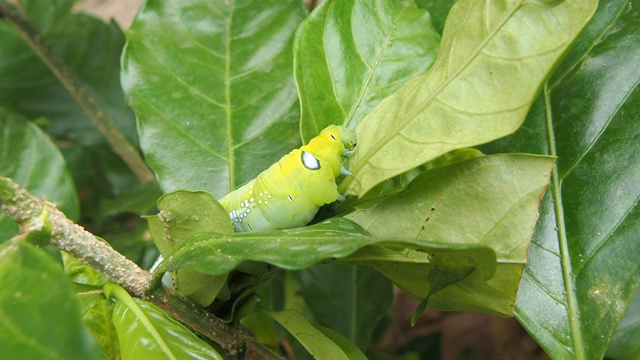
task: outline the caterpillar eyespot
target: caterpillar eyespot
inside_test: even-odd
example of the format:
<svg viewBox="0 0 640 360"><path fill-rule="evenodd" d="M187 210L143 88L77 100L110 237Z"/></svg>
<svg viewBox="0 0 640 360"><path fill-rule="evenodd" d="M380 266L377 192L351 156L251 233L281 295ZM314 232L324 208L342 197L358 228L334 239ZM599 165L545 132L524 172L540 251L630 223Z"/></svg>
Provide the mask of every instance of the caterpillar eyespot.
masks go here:
<svg viewBox="0 0 640 360"><path fill-rule="evenodd" d="M315 215L321 206L345 198L338 193L335 178L342 174L350 174L341 164L342 157L353 154L353 150L356 144L355 135L344 126L330 125L306 145L292 151L248 183L222 198L220 202L228 213L236 231L241 232L292 228L306 225Z"/></svg>

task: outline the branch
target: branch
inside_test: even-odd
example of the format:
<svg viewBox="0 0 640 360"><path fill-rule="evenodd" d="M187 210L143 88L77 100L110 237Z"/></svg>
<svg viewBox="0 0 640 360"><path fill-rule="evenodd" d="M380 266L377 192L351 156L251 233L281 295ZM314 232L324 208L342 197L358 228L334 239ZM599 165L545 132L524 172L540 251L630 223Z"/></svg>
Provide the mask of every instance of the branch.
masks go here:
<svg viewBox="0 0 640 360"><path fill-rule="evenodd" d="M202 308L174 293L170 292L162 287L150 294L145 293L149 287L149 273L141 268L105 243L70 220L51 203L33 196L9 178L0 176L0 209L19 224L21 236L28 238L48 238L49 242L60 249L68 252L83 262L104 274L109 280L119 284L133 295L142 298L155 304L191 329L216 342L231 354L242 355L248 359L266 359L281 360L282 358L261 344L243 329L227 324Z"/></svg>
<svg viewBox="0 0 640 360"><path fill-rule="evenodd" d="M112 148L123 160L141 182L154 181L154 176L135 147L126 139L113 120L98 103L89 90L70 69L56 51L20 12L17 8L6 0L0 0L0 18L5 20L13 26L35 53L52 72L69 93L103 134Z"/></svg>
<svg viewBox="0 0 640 360"><path fill-rule="evenodd" d="M74 256L107 276L109 280L119 284L132 294L140 297L144 295L149 283L148 273L104 242L96 239L93 235L71 221L51 203L33 196L9 178L0 177L0 204L3 212L19 224L21 234L35 234L40 237L47 236L50 243Z"/></svg>

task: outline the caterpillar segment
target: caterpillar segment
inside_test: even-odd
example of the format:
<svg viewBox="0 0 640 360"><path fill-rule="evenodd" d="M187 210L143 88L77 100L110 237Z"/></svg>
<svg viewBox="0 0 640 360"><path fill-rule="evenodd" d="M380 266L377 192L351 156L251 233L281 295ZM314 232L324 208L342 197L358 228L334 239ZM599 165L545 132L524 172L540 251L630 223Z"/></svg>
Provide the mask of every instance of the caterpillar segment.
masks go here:
<svg viewBox="0 0 640 360"><path fill-rule="evenodd" d="M341 164L342 157L351 155L356 144L354 133L343 126L330 125L308 143L298 149L293 150L245 185L223 197L220 202L227 211L237 232L260 231L301 227L311 221L321 206L339 200L344 200L343 196L339 194L335 180L339 175L351 175Z"/></svg>

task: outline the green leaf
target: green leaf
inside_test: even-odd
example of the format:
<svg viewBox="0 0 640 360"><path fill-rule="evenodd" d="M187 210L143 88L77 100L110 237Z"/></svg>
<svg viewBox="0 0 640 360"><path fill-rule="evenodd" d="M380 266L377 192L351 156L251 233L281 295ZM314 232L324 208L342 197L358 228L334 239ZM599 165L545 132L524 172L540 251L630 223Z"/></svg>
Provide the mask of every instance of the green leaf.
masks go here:
<svg viewBox="0 0 640 360"><path fill-rule="evenodd" d="M325 1L299 26L294 43L295 73L302 106L301 128L304 141L308 141L328 125L338 123L352 128L385 97L398 89L405 81L425 73L434 61L440 38L433 28L427 11L419 9L410 1L393 1L383 0L367 1Z"/></svg>
<svg viewBox="0 0 640 360"><path fill-rule="evenodd" d="M284 154L299 144L297 125L299 111L292 71L292 44L293 32L306 13L299 0L249 0L232 2L200 0L161 1L151 0L144 3L127 35L128 41L124 51L122 80L128 101L137 114L141 145L147 161L157 174L162 189L167 192L179 189L206 190L219 198L255 176Z"/></svg>
<svg viewBox="0 0 640 360"><path fill-rule="evenodd" d="M374 329L378 323L387 313L393 301L393 290L391 282L374 270L361 266L348 266L336 264L322 264L302 271L297 274L306 304L313 313L319 324L333 329L351 341L361 349L366 350L370 344Z"/></svg>
<svg viewBox="0 0 640 360"><path fill-rule="evenodd" d="M348 340L332 330L311 323L296 311L292 310L284 310L276 312L264 309L260 310L265 313L275 320L294 336L309 352L315 359L333 359L337 360L344 359L367 359L360 350Z"/></svg>
<svg viewBox="0 0 640 360"><path fill-rule="evenodd" d="M640 90L640 47L640 8L637 1L602 1L593 20L554 74L530 113L523 128L513 136L486 147L486 151L530 151L558 156L551 189L541 204L541 218L538 224L521 285L515 312L518 319L550 356L556 359L601 359L614 332L640 281L638 234L640 230L640 212L638 206L640 195Z"/></svg>
<svg viewBox="0 0 640 360"><path fill-rule="evenodd" d="M519 128L543 81L580 31L586 24L595 10L597 0L566 1L554 6L548 6L532 1L511 0L493 1L466 0L457 2L449 12L438 58L429 73L407 82L396 92L382 101L357 126L358 149L355 156L350 159L350 170L354 176L346 178L340 186L346 193L361 196L378 183L411 169L451 150L481 144L512 133Z"/></svg>
<svg viewBox="0 0 640 360"><path fill-rule="evenodd" d="M123 33L114 22L107 24L100 20L81 13L72 13L73 1L30 0L20 2L20 9L29 22L52 46L58 53L66 65L66 69L59 69L65 78L76 77L84 88L75 90L92 99L106 115L116 123L118 131L122 132L133 145L137 144L135 121L132 111L127 107L119 80L120 66L119 60L124 41ZM91 121L87 114L38 55L27 43L15 28L6 21L0 21L0 43L5 51L0 52L0 78L2 82L0 89L0 105L8 106L30 118L45 117L52 121L48 131L58 138L67 139L82 145L93 145L106 142L104 136Z"/></svg>
<svg viewBox="0 0 640 360"><path fill-rule="evenodd" d="M41 130L19 114L0 108L0 151L0 175L12 178L16 182L31 193L54 203L71 219L77 219L79 212L78 201L72 179L68 171L64 160L57 148ZM17 234L17 227L14 221L0 213L0 242L8 239Z"/></svg>
<svg viewBox="0 0 640 360"><path fill-rule="evenodd" d="M429 301L431 306L449 310L480 311L506 316L511 316L534 225L538 216L538 204L549 181L549 176L554 160L548 157L512 154L480 157L431 170L417 177L401 194L388 199L377 206L367 210L360 210L346 216L375 236L383 238L393 236L440 243L444 251L454 245L481 245L495 250L498 262L495 275L491 271L476 272L457 285L450 286L432 295ZM358 252L348 260L367 264L386 275L400 287L421 300L429 294L429 279L432 261L428 255L417 251L377 248L372 247ZM479 269L488 269L486 264L469 262L467 258L455 259L460 253L453 251L442 258L450 264L470 265ZM392 260L400 262L395 265Z"/></svg>
<svg viewBox="0 0 640 360"><path fill-rule="evenodd" d="M619 360L631 360L637 358L640 353L640 342L637 340L640 339L640 291L637 291L635 295L629 304L622 319L619 324L617 329L610 343L606 352L606 356L612 358Z"/></svg>
<svg viewBox="0 0 640 360"><path fill-rule="evenodd" d="M123 288L108 282L105 286L105 294L110 298L115 298L116 302L113 314L113 321L119 337L122 360L133 359L137 360L152 359L223 359L213 348L198 337L181 324L167 315L163 310L148 302L130 297Z"/></svg>
<svg viewBox="0 0 640 360"><path fill-rule="evenodd" d="M333 218L320 224L292 229L252 233L218 234L204 233L194 236L162 263L156 271L156 275L165 271L174 271L179 268L186 267L212 274L219 274L229 272L245 261L257 261L270 263L285 269L296 270L303 269L325 259L334 259L347 257L362 247L379 243L387 243L402 247L416 248L423 252L471 251L483 253L489 249L481 246L458 246L454 244L449 247L440 243L390 237L386 238L374 238L369 236L356 224L344 218ZM484 268L488 274L492 270Z"/></svg>
<svg viewBox="0 0 640 360"><path fill-rule="evenodd" d="M157 201L159 211L158 216L147 216L154 242L160 251L163 257L167 258L189 238L201 232L212 232L229 234L235 231L229 219L227 212L215 199L212 195L204 191L188 191L182 190L164 195ZM227 284L227 274L222 274L214 276L200 273L190 269L178 269L174 278L176 287L179 293L200 305L205 307L211 304L219 292Z"/></svg>
<svg viewBox="0 0 640 360"><path fill-rule="evenodd" d="M0 352L4 358L11 359L102 359L103 357L95 341L82 326L80 320L80 309L71 285L59 265L43 251L27 243L12 241L0 245L0 282L4 288L0 292Z"/></svg>

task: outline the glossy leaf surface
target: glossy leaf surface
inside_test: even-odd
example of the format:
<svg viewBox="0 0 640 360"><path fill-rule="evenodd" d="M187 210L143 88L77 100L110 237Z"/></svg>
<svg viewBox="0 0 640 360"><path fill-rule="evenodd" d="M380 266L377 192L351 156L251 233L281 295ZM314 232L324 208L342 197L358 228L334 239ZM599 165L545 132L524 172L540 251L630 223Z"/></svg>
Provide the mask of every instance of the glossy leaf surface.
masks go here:
<svg viewBox="0 0 640 360"><path fill-rule="evenodd" d="M444 31L439 55L430 72L406 83L394 94L386 98L361 121L356 129L358 148L349 168L354 175L343 182L341 188L348 194L362 195L380 182L411 169L453 149L478 145L512 133L520 126L542 83L555 64L590 18L595 10L598 1L565 1L552 6L535 2L517 0L485 1L457 1L450 11Z"/></svg>
<svg viewBox="0 0 640 360"><path fill-rule="evenodd" d="M638 235L640 231L640 213L637 208L640 195L640 87L640 2L623 1L602 1L594 18L552 77L530 113L523 128L512 136L486 147L485 151L501 152L507 149L555 155L558 159L551 188L541 204L541 218L538 224L520 289L515 312L518 319L537 340L551 357L558 359L601 359L627 305L636 291L640 277Z"/></svg>
<svg viewBox="0 0 640 360"><path fill-rule="evenodd" d="M184 0L168 2L153 0L144 4L127 34L128 41L123 56L122 80L128 101L137 114L141 146L150 167L156 172L162 189L167 192L179 189L205 190L219 198L255 176L299 143L297 120L299 112L292 72L293 60L291 50L294 31L306 12L297 0L254 0L232 1Z"/></svg>
<svg viewBox="0 0 640 360"><path fill-rule="evenodd" d="M79 212L79 206L74 185L63 158L59 151L43 131L19 114L0 108L0 167L0 175L11 178L32 194L53 202L71 219L77 219ZM5 241L17 234L17 226L14 221L6 217L4 213L0 213L0 242Z"/></svg>
<svg viewBox="0 0 640 360"><path fill-rule="evenodd" d="M120 343L121 355L123 360L168 359L213 359L220 360L224 359L212 347L192 333L186 327L170 317L161 309L152 304L142 300L132 298L121 288L113 284L107 284L104 289L108 297L116 297L116 302L113 314L113 320Z"/></svg>
<svg viewBox="0 0 640 360"><path fill-rule="evenodd" d="M103 356L95 341L83 327L80 321L81 311L70 283L59 265L47 253L27 243L11 241L0 245L0 282L5 290L0 292L0 352L5 359L102 359Z"/></svg>
<svg viewBox="0 0 640 360"><path fill-rule="evenodd" d="M295 75L302 107L301 128L303 138L306 142L330 124L344 125L352 129L382 99L396 90L406 81L425 73L434 61L440 38L431 25L429 13L416 7L412 2L377 0L373 1L351 0L341 1L324 1L301 25L297 31L294 45Z"/></svg>
<svg viewBox="0 0 640 360"><path fill-rule="evenodd" d="M429 301L431 306L451 310L480 311L507 316L511 315L534 226L538 216L538 204L546 188L554 160L548 157L511 154L480 157L427 171L412 181L404 192L370 209L357 211L346 216L377 237L397 236L440 243L444 246L455 244L473 244L486 246L496 251L497 259L496 273L486 274L475 272L458 284L446 288L432 295ZM363 249L346 260L359 263L363 261L384 274L400 287L418 298L423 299L429 292L429 280L430 272L444 264L457 265L470 265L461 259L449 261L447 257L437 263L424 253L407 249L372 247ZM455 258L456 254L451 252L450 256Z"/></svg>

